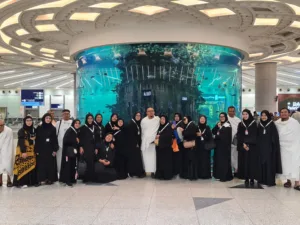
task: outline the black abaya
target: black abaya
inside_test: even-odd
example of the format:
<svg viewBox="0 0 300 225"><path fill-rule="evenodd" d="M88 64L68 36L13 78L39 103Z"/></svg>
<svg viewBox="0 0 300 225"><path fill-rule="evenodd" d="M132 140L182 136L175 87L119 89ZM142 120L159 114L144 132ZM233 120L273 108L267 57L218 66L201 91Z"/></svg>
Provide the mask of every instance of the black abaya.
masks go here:
<svg viewBox="0 0 300 225"><path fill-rule="evenodd" d="M256 122L252 123L247 129L248 131L248 135L246 135L246 128L243 124L242 121L238 126L237 136L238 164L238 178L241 179L247 180L248 179L254 180L259 180L260 178L260 169L259 156L259 152L257 148L257 126ZM249 151L244 150L243 144L245 144L249 147Z"/></svg>
<svg viewBox="0 0 300 225"><path fill-rule="evenodd" d="M182 141L177 140L177 144L178 144L179 151L175 152L173 152L173 174L174 176L179 175L182 167L182 153L184 150ZM177 128L179 127L183 128L183 122L181 121L177 123L175 128L174 131L175 132L177 132Z"/></svg>
<svg viewBox="0 0 300 225"><path fill-rule="evenodd" d="M216 136L215 137L216 147L214 151L213 164L213 174L214 178L219 179L224 182L225 181L229 181L233 179L232 173L231 162L231 150L232 134L232 130L231 125L227 122L225 122L221 128L220 130L217 124L214 128L213 127L212 134Z"/></svg>
<svg viewBox="0 0 300 225"><path fill-rule="evenodd" d="M281 158L280 149L279 137L278 132L276 126L273 121L265 128L260 125L259 124L258 131L257 146L260 157L261 174L260 175L259 183L270 186L276 185L275 180L276 174L281 174L282 172Z"/></svg>
<svg viewBox="0 0 300 225"><path fill-rule="evenodd" d="M141 147L141 129L140 125L132 121L130 121L126 128L126 137L127 141L126 145L128 154L128 172L131 177L135 176L140 177L144 175L145 173L143 166L142 156Z"/></svg>
<svg viewBox="0 0 300 225"><path fill-rule="evenodd" d="M85 125L80 128L79 134L79 138L80 142L79 146L83 148L84 152L83 157L87 165L87 168L86 173L84 179L83 177L84 182L90 182L93 180L94 176L94 169L95 155L95 151L97 147L100 147L100 142L99 137L97 134L97 129L99 129L95 126L92 127L94 127L94 131L93 133L93 128L90 129L87 125Z"/></svg>
<svg viewBox="0 0 300 225"><path fill-rule="evenodd" d="M60 176L60 182L68 184L75 183L76 183L75 174L76 176L76 157L72 158L68 156L67 148L72 148L77 150L78 153L78 146L77 139L76 139L78 135L76 131L75 131L70 127L66 132L63 139L63 143L62 158Z"/></svg>
<svg viewBox="0 0 300 225"><path fill-rule="evenodd" d="M117 175L116 171L114 167L115 151L115 149L111 149L108 143L102 144L101 145L99 151L96 157L96 172L95 170L93 181L95 182L102 183L106 183L111 182L117 180ZM111 163L107 166L106 166L98 161L101 160L106 160L110 162Z"/></svg>
<svg viewBox="0 0 300 225"><path fill-rule="evenodd" d="M192 148L184 148L182 154L183 158L182 165L182 170L180 176L180 177L185 179L194 180L198 179L198 167L197 152L197 148L196 146ZM184 138L184 141L196 141L197 137L197 134L198 130L196 125L192 122L185 129L182 133Z"/></svg>
<svg viewBox="0 0 300 225"><path fill-rule="evenodd" d="M172 143L173 131L170 124L168 124L159 134L159 144L156 148L156 158L157 163L156 167L155 178L160 179L168 180L172 179L173 175L172 158L173 149L172 148Z"/></svg>
<svg viewBox="0 0 300 225"><path fill-rule="evenodd" d="M55 182L58 180L57 173L57 168L56 157L52 155L54 153L52 152L57 152L59 148L56 134L56 130L54 126L51 125L53 124L50 124L46 126L41 125L37 128L36 133L35 151L37 155L37 176L38 182L48 181L51 182Z"/></svg>
<svg viewBox="0 0 300 225"><path fill-rule="evenodd" d="M209 126L206 126L206 128L202 130L198 127L198 129L202 132L200 133L204 132L201 137L197 137L196 142L197 149L198 169L198 178L203 179L210 179L211 177L211 151L204 150L205 142L210 140L212 139L212 135L211 130ZM205 133L204 131L205 129Z"/></svg>
<svg viewBox="0 0 300 225"><path fill-rule="evenodd" d="M114 140L115 148L115 154L114 165L117 172L118 178L119 179L126 179L128 176L128 156L126 142L126 134L125 130L121 128L121 129L114 134L115 142Z"/></svg>

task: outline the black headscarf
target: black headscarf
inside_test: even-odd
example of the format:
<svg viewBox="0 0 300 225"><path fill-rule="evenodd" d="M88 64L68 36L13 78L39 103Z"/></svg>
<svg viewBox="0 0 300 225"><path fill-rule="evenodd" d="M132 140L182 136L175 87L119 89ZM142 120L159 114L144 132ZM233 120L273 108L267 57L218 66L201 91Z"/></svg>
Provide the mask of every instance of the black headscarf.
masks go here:
<svg viewBox="0 0 300 225"><path fill-rule="evenodd" d="M207 123L207 117L204 115L200 115L198 121L198 126L202 132L204 129L206 129ZM203 124L200 123L200 118L201 118L204 117L205 119L205 123Z"/></svg>
<svg viewBox="0 0 300 225"><path fill-rule="evenodd" d="M82 122L78 119L77 119L73 120L73 121L71 125L71 127L73 127L77 132L79 129L80 128L76 129L75 126L76 121L77 122L81 123Z"/></svg>
<svg viewBox="0 0 300 225"><path fill-rule="evenodd" d="M228 118L227 113L223 112L222 111L219 115L219 116L224 115L225 117L225 121L223 122L222 123L220 119L220 121L222 125L227 122L228 122Z"/></svg>
<svg viewBox="0 0 300 225"><path fill-rule="evenodd" d="M112 126L117 126L117 122L119 118L118 119L118 114L117 113L113 113L110 118L110 122ZM112 121L112 117L116 115L117 117L117 121L115 122Z"/></svg>
<svg viewBox="0 0 300 225"><path fill-rule="evenodd" d="M254 118L250 110L246 109L245 110L244 108L243 113L246 112L249 116L248 120L245 120L243 119L244 124L248 127L250 124L254 119Z"/></svg>
<svg viewBox="0 0 300 225"><path fill-rule="evenodd" d="M271 114L268 112L270 111L264 110L261 112L261 116L262 114L266 114L267 118L267 120L265 121L264 122L261 118L260 121L263 126L266 126L272 119Z"/></svg>
<svg viewBox="0 0 300 225"><path fill-rule="evenodd" d="M34 132L33 119L31 116L26 116L23 120L23 129L28 132L31 133L33 133ZM32 121L32 125L31 126L27 126L26 124L26 120L28 119L31 119Z"/></svg>
<svg viewBox="0 0 300 225"><path fill-rule="evenodd" d="M191 116L185 116L182 118L187 118L187 124L184 124L184 127L185 129L192 120Z"/></svg>
<svg viewBox="0 0 300 225"><path fill-rule="evenodd" d="M110 132L105 134L104 142L105 146L109 146L113 141L113 133ZM107 142L106 140L106 136L109 136L107 135L112 135L112 139L111 142Z"/></svg>
<svg viewBox="0 0 300 225"><path fill-rule="evenodd" d="M174 116L174 122L175 120L175 116L178 115L179 119L180 120L175 122L178 122L182 120L182 115L179 113L175 113Z"/></svg>
<svg viewBox="0 0 300 225"><path fill-rule="evenodd" d="M45 121L46 117L50 116L48 117L52 118L50 113L47 113L43 115L45 116L42 117L42 126L45 128L51 128L49 127L53 126L51 122L50 120L50 123L46 123Z"/></svg>
<svg viewBox="0 0 300 225"><path fill-rule="evenodd" d="M140 126L142 118L142 113L138 112L136 112L134 118L133 119L136 123L139 127ZM141 118L138 122L135 118L137 114L140 114L141 116Z"/></svg>
<svg viewBox="0 0 300 225"><path fill-rule="evenodd" d="M99 126L102 126L103 118L102 114L99 113L95 115L95 118L94 123ZM101 116L102 119L100 123L98 123L96 119L98 117L96 116Z"/></svg>
<svg viewBox="0 0 300 225"><path fill-rule="evenodd" d="M161 131L166 125L169 121L168 122L168 117L165 115L160 115L160 118L164 117L165 119L165 124L162 125L160 121L160 125L158 130Z"/></svg>
<svg viewBox="0 0 300 225"><path fill-rule="evenodd" d="M118 126L121 130L124 126L124 120L122 118L118 118L117 123L116 122L117 128ZM121 126L118 125L119 120L120 121L123 121L123 125Z"/></svg>
<svg viewBox="0 0 300 225"><path fill-rule="evenodd" d="M93 119L94 121L94 118L92 114L90 113L89 112L86 116L85 120L85 124L90 128L94 126L94 122L91 123L93 124L89 124L88 121L88 117L90 117L90 115Z"/></svg>

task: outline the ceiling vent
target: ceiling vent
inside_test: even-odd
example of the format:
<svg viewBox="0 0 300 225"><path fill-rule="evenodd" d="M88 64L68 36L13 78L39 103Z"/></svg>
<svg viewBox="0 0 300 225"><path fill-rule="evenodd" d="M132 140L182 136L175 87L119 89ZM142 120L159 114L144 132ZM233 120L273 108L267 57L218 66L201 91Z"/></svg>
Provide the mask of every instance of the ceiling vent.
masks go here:
<svg viewBox="0 0 300 225"><path fill-rule="evenodd" d="M274 12L270 9L268 8L256 7L251 8L256 12Z"/></svg>
<svg viewBox="0 0 300 225"><path fill-rule="evenodd" d="M27 40L37 43L44 41L43 39L37 38L31 38Z"/></svg>

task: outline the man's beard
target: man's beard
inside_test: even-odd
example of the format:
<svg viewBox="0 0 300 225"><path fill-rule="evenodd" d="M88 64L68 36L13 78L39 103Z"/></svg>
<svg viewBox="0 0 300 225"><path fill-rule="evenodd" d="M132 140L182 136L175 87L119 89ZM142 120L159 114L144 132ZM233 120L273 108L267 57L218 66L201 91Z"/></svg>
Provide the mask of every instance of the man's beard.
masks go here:
<svg viewBox="0 0 300 225"><path fill-rule="evenodd" d="M289 117L287 118L282 118L282 121L286 121L290 118Z"/></svg>

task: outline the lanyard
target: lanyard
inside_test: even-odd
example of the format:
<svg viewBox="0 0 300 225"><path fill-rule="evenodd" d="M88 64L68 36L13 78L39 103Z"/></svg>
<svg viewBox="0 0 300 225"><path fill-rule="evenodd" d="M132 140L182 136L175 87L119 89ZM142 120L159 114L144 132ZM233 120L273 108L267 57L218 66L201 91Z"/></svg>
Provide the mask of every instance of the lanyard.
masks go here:
<svg viewBox="0 0 300 225"><path fill-rule="evenodd" d="M190 121L186 127L185 129L187 129L189 126L193 121Z"/></svg>
<svg viewBox="0 0 300 225"><path fill-rule="evenodd" d="M242 122L242 123L246 129L245 131L245 135L246 135L250 134L248 133L248 129L255 121L254 119L249 125L248 128L243 121Z"/></svg>
<svg viewBox="0 0 300 225"><path fill-rule="evenodd" d="M272 121L272 120L265 126L263 126L261 122L260 124L264 129L263 135L264 134L266 134L266 129L268 126Z"/></svg>
<svg viewBox="0 0 300 225"><path fill-rule="evenodd" d="M85 123L85 126L91 131L93 135L93 139L95 139L94 134L94 126L93 124L93 129L89 128Z"/></svg>
<svg viewBox="0 0 300 225"><path fill-rule="evenodd" d="M114 132L114 136L115 136L120 132L122 131L120 130L118 131L115 133Z"/></svg>
<svg viewBox="0 0 300 225"><path fill-rule="evenodd" d="M113 127L110 121L109 124L111 128L112 130L113 128Z"/></svg>
<svg viewBox="0 0 300 225"><path fill-rule="evenodd" d="M74 128L74 127L71 126L71 127L76 134L77 134L77 132Z"/></svg>
<svg viewBox="0 0 300 225"><path fill-rule="evenodd" d="M138 125L137 124L133 118L132 121L136 124L138 131L138 135L140 135L140 129Z"/></svg>
<svg viewBox="0 0 300 225"><path fill-rule="evenodd" d="M198 125L199 132L201 133L201 138L202 142L204 139L202 135L205 133L206 129L206 127L203 131L203 133L200 129Z"/></svg>
<svg viewBox="0 0 300 225"><path fill-rule="evenodd" d="M183 121L181 120L177 123L176 123L175 127L177 128L177 126Z"/></svg>
<svg viewBox="0 0 300 225"><path fill-rule="evenodd" d="M170 124L168 122L163 128L162 130L157 133L160 134L161 134L165 128Z"/></svg>

